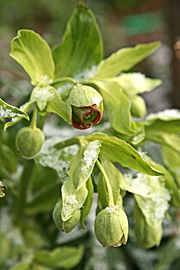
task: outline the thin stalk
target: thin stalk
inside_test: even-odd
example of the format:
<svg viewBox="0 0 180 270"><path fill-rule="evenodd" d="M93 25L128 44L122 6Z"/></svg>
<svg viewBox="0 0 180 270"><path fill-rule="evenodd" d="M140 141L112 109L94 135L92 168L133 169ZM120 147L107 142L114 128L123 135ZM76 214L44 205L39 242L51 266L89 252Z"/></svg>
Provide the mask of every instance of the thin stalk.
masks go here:
<svg viewBox="0 0 180 270"><path fill-rule="evenodd" d="M37 108L36 103L34 109L33 113L33 117L32 118L30 127L33 129L36 128L36 124L37 114Z"/></svg>
<svg viewBox="0 0 180 270"><path fill-rule="evenodd" d="M58 149L62 149L68 147L72 145L77 144L79 145L80 144L80 140L79 137L73 137L75 138L68 139L64 141L58 143L54 145L54 148Z"/></svg>
<svg viewBox="0 0 180 270"><path fill-rule="evenodd" d="M20 224L24 215L24 212L26 204L26 199L28 188L29 181L31 177L33 169L35 165L34 161L32 160L27 160L24 162L24 166L23 171L21 175L20 181L20 185L19 196L16 198L14 215L14 220L16 224Z"/></svg>
<svg viewBox="0 0 180 270"><path fill-rule="evenodd" d="M109 207L114 207L113 193L112 190L108 177L104 169L98 159L96 162L96 163L102 174L106 182L107 187L108 191L109 198L108 201Z"/></svg>
<svg viewBox="0 0 180 270"><path fill-rule="evenodd" d="M75 85L77 85L77 82L73 79L69 77L62 77L64 78L60 78L58 79L53 81L53 83L51 83L51 86L53 86L57 84L65 82L69 82Z"/></svg>

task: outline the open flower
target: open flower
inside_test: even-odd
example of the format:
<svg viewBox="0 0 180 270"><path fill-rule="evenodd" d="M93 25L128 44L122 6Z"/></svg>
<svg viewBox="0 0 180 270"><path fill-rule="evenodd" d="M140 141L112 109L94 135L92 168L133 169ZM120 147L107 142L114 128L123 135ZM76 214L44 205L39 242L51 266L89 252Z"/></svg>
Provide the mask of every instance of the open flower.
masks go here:
<svg viewBox="0 0 180 270"><path fill-rule="evenodd" d="M101 95L93 88L89 86L79 84L73 88L70 94L68 102L70 106L70 116L73 127L77 129L86 129L100 122L101 119L103 114L103 99Z"/></svg>

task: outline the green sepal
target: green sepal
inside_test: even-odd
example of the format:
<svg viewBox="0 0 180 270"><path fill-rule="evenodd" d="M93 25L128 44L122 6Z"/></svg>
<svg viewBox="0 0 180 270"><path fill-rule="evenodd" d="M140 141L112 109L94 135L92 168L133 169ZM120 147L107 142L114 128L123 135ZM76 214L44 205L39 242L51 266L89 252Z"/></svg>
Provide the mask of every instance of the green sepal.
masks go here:
<svg viewBox="0 0 180 270"><path fill-rule="evenodd" d="M10 56L16 60L25 70L27 72L31 79L31 83L34 85L41 81L49 82L53 80L54 74L54 64L53 60L49 46L46 42L46 41L41 38L41 36L33 31L29 30L19 30L18 33L17 38L16 36L13 40L12 39Z"/></svg>
<svg viewBox="0 0 180 270"><path fill-rule="evenodd" d="M133 116L140 118L145 116L147 112L146 109L146 104L143 98L142 97L137 95L138 96L135 96L130 100L131 104L131 112Z"/></svg>

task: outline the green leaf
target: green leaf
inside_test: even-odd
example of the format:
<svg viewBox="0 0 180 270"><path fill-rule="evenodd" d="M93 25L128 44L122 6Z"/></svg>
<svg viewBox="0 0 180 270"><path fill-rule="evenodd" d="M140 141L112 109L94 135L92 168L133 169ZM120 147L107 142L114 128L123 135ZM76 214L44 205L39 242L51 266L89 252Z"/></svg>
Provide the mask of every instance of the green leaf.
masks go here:
<svg viewBox="0 0 180 270"><path fill-rule="evenodd" d="M43 84L42 86L40 85L34 88L34 89L31 95L30 101L33 102L37 102L37 105L40 112L50 112L58 114L61 117L66 121L70 123L71 123L68 116L67 109L65 104L62 100L60 95L57 90L53 87L47 84Z"/></svg>
<svg viewBox="0 0 180 270"><path fill-rule="evenodd" d="M62 186L62 190L61 188L62 194L62 212L61 217L62 215L62 220L65 221L67 220L76 212L82 207L87 197L88 193L88 191L85 184L78 190L76 190L71 179L67 179Z"/></svg>
<svg viewBox="0 0 180 270"><path fill-rule="evenodd" d="M67 76L71 77L79 81L94 75L97 69L97 66L100 62L102 58L102 44L101 35L99 30L94 16L91 11L86 8L84 4L80 3L77 8L74 12L67 26L67 28L60 45L54 48L53 52L53 56L55 65L55 78Z"/></svg>
<svg viewBox="0 0 180 270"><path fill-rule="evenodd" d="M31 84L35 85L40 81L51 82L53 78L54 74L54 65L52 56L51 51L46 41L41 38L40 35L30 30L20 30L19 32L18 30L18 35L12 40L10 56L16 60L25 70L29 75L31 79Z"/></svg>
<svg viewBox="0 0 180 270"><path fill-rule="evenodd" d="M1 169L5 170L12 173L16 171L17 165L17 159L15 154L12 149L8 146L4 144L1 144L0 151L0 165Z"/></svg>
<svg viewBox="0 0 180 270"><path fill-rule="evenodd" d="M16 116L18 117L13 118L11 122L7 122L4 126L4 130L5 132L7 128L12 126L21 120L23 118L20 116ZM28 117L27 113L32 103L33 102L28 102L24 104L20 107L20 110L26 115L27 115L27 118L25 119L29 120L29 115Z"/></svg>
<svg viewBox="0 0 180 270"><path fill-rule="evenodd" d="M94 167L96 161L100 152L100 149L101 145L100 141L96 140L90 142L85 140L83 140L84 145L81 147L76 155L72 160L71 164L70 165L70 170L68 173L70 177L73 181L74 187L78 190L84 185L90 176Z"/></svg>
<svg viewBox="0 0 180 270"><path fill-rule="evenodd" d="M120 194L120 189L126 190L126 184L123 177L121 173L111 162L106 159L100 159L102 160L101 163L104 170L107 175L108 178L110 183L113 195L113 200L115 205L120 205L122 204L122 200ZM97 185L98 193L98 204L101 210L109 206L108 204L109 200L109 193L106 197L106 195L108 192L107 186L103 176L101 173L100 176L98 180L98 187Z"/></svg>
<svg viewBox="0 0 180 270"><path fill-rule="evenodd" d="M104 60L100 63L98 71L95 77L100 78L111 78L115 76L120 73L120 72L129 70L131 68L149 55L160 46L161 42L152 42L154 43L144 44L140 44L133 48L126 48L118 50L117 52L111 55L111 56Z"/></svg>
<svg viewBox="0 0 180 270"><path fill-rule="evenodd" d="M81 261L84 251L83 245L78 247L65 247L57 248L50 252L46 251L40 251L35 254L35 262L39 263L43 265L55 268L58 268L69 269L74 267Z"/></svg>
<svg viewBox="0 0 180 270"><path fill-rule="evenodd" d="M112 127L117 131L122 134L131 135L135 134L135 132L131 127L130 103L124 92L123 94L123 92L118 83L113 81L114 80L106 79L93 79L88 81L91 82L89 83L95 84L103 97L103 100L105 108L108 117Z"/></svg>
<svg viewBox="0 0 180 270"><path fill-rule="evenodd" d="M145 125L145 131L148 136L151 135L161 135L165 133L177 134L180 133L180 111L176 109L166 109L166 110L155 113L150 114L142 123Z"/></svg>
<svg viewBox="0 0 180 270"><path fill-rule="evenodd" d="M64 147L64 141L60 138L56 137L52 137L52 138L47 139L44 143L42 148L39 154L36 156L35 161L42 166L51 168L52 169L56 171L58 175L61 180L61 182L63 182L69 178L68 174L67 173L70 167L70 164L71 160L78 150L78 147L75 145L67 147L63 149L56 149L55 146L59 143L61 143Z"/></svg>
<svg viewBox="0 0 180 270"><path fill-rule="evenodd" d="M32 262L28 263L21 263L14 267L9 270L30 270L31 268Z"/></svg>
<svg viewBox="0 0 180 270"><path fill-rule="evenodd" d="M110 137L105 134L101 133L95 133L86 137L86 140L92 141L94 140L98 140L102 143L101 152L106 159L112 162L118 162L123 166L130 168L143 173L156 176L161 174L163 173L159 172L151 167L132 146L127 143L123 140L119 139L115 137Z"/></svg>
<svg viewBox="0 0 180 270"><path fill-rule="evenodd" d="M17 109L19 108L13 106L6 103L0 98L0 120L4 118L16 118L18 117L20 119L24 118L28 120L29 120L29 116L23 111L21 109Z"/></svg>
<svg viewBox="0 0 180 270"><path fill-rule="evenodd" d="M152 90L158 86L162 83L161 80L157 79L154 79L146 78L144 74L138 73L123 73L119 76L112 79L117 82L121 87L122 89L130 99L132 97L135 95L140 94L146 92L148 92Z"/></svg>
<svg viewBox="0 0 180 270"><path fill-rule="evenodd" d="M84 222L84 221L88 215L92 205L93 201L93 193L94 189L93 184L91 178L91 176L86 183L86 187L88 191L88 194L85 201L83 206L81 210L81 213L80 224L83 229L85 229Z"/></svg>
<svg viewBox="0 0 180 270"><path fill-rule="evenodd" d="M169 202L171 198L170 195L169 191L163 186L165 182L163 177L144 176L143 174L139 174L138 177L142 179L141 180L139 185L139 189L141 189L141 185L147 186L148 193L145 196L135 195L135 197L137 204L145 218L147 223L153 228L154 227L155 228L161 226L162 221L169 206Z"/></svg>

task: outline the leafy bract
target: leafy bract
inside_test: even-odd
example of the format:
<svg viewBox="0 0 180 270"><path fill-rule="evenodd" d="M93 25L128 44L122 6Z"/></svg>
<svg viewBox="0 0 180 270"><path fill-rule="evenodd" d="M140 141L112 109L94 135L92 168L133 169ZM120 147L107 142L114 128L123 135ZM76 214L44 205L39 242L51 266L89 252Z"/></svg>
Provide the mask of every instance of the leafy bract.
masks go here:
<svg viewBox="0 0 180 270"><path fill-rule="evenodd" d="M169 192L165 187L164 184L164 180L159 177L147 176L147 174L145 178L143 174L141 174L141 183L143 183L148 186L148 190L149 192L144 196L139 195L135 195L135 198L138 205L145 218L147 223L152 227L159 227L161 224L167 210L169 206L168 202L169 202L171 198ZM139 188L141 188L141 185L139 185Z"/></svg>
<svg viewBox="0 0 180 270"><path fill-rule="evenodd" d="M62 190L62 212L61 216L63 221L65 221L67 220L82 207L85 201L88 194L88 191L85 184L78 190L76 190L71 179L69 179L64 182L64 183L61 190Z"/></svg>
<svg viewBox="0 0 180 270"><path fill-rule="evenodd" d="M95 84L103 97L103 101L105 106L109 120L113 128L120 133L128 135L132 135L136 133L135 132L131 127L130 105L130 103L128 99L120 87L120 85L112 80L108 79L93 79L88 81L92 82L91 83Z"/></svg>
<svg viewBox="0 0 180 270"><path fill-rule="evenodd" d="M102 58L102 44L101 35L94 16L81 2L75 11L72 16L67 26L67 28L60 45L54 48L53 52L53 56L55 65L55 78L67 76L74 78L78 81L93 76L97 69L97 66L100 62Z"/></svg>
<svg viewBox="0 0 180 270"><path fill-rule="evenodd" d="M116 81L121 87L128 97L130 98L135 95L145 92L153 90L153 89L161 84L161 80L157 79L154 79L146 78L144 74L138 73L122 73L120 76L113 78L113 81Z"/></svg>
<svg viewBox="0 0 180 270"><path fill-rule="evenodd" d="M42 148L39 154L36 156L35 161L42 166L47 167L54 169L57 173L62 182L63 182L69 178L68 174L67 173L69 169L71 159L73 158L74 154L76 154L78 149L77 145L72 146L62 149L57 150L54 146L61 141L63 143L62 139L57 137L53 137L48 139L44 142L44 143Z"/></svg>
<svg viewBox="0 0 180 270"><path fill-rule="evenodd" d="M12 121L8 122L4 125L4 130L5 132L7 128L12 126L18 122L23 118L18 116L14 118L13 117ZM28 102L24 104L20 107L20 110L27 115L26 113L27 113L32 103L33 102ZM29 120L29 115L27 119Z"/></svg>
<svg viewBox="0 0 180 270"><path fill-rule="evenodd" d="M37 102L37 105L40 112L46 114L46 112L50 112L58 114L61 117L66 121L70 123L70 122L65 104L62 100L60 95L57 90L53 87L46 84L42 85L44 86L39 86L35 87L31 95L31 97L30 101L33 102Z"/></svg>
<svg viewBox="0 0 180 270"><path fill-rule="evenodd" d="M101 133L95 133L91 135L88 135L85 139L90 141L94 140L98 140L102 143L101 152L106 159L112 162L118 162L124 166L138 171L147 174L156 176L161 174L163 173L159 172L151 167L132 146L127 143L123 140L119 139L115 137L110 137L105 134Z"/></svg>
<svg viewBox="0 0 180 270"><path fill-rule="evenodd" d="M23 111L22 110L17 108L17 107L10 105L6 103L0 98L0 120L4 118L16 118L18 117L20 119L25 118L25 119L29 120L29 116Z"/></svg>
<svg viewBox="0 0 180 270"><path fill-rule="evenodd" d="M87 141L83 140L84 144L79 150L75 157L72 160L70 167L69 175L73 181L74 187L78 190L84 185L90 176L94 167L96 161L100 152L101 143L97 140L91 141Z"/></svg>
<svg viewBox="0 0 180 270"><path fill-rule="evenodd" d="M47 266L55 268L60 268L67 269L72 268L78 264L81 261L84 251L83 245L78 247L59 247L50 252L43 250L36 253L34 258L35 262L36 262L45 266Z"/></svg>
<svg viewBox="0 0 180 270"><path fill-rule="evenodd" d="M83 229L84 228L85 230L84 221L88 215L92 205L93 201L93 193L94 189L93 184L91 178L91 176L86 183L86 187L88 191L88 194L85 201L83 206L81 210L81 214L80 223Z"/></svg>
<svg viewBox="0 0 180 270"><path fill-rule="evenodd" d="M95 76L95 77L102 78L111 78L115 76L120 73L120 72L129 70L131 68L153 52L153 51L159 47L161 43L159 42L152 42L154 43L144 44L140 44L133 48L127 48L121 49L116 52L106 59L102 61L101 62L99 66L98 70Z"/></svg>
<svg viewBox="0 0 180 270"><path fill-rule="evenodd" d="M180 111L176 109L166 109L166 110L155 113L150 114L142 123L145 125L145 130L147 135L151 135L155 134L157 135L161 135L164 133L169 133L176 134L180 133Z"/></svg>
<svg viewBox="0 0 180 270"><path fill-rule="evenodd" d="M16 37L12 40L10 56L16 60L25 70L29 75L31 79L31 84L35 85L40 81L47 81L47 82L53 79L54 68L54 64L50 49L48 45L45 40L42 39L41 36L33 31L29 30L19 30L18 33L17 37Z"/></svg>

